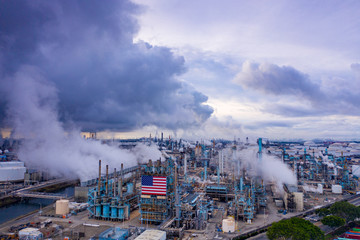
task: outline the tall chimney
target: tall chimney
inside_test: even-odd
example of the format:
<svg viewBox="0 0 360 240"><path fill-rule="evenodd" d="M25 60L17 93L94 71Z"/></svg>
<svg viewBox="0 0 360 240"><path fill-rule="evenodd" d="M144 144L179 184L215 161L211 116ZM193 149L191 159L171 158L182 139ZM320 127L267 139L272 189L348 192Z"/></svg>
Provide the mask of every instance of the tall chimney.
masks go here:
<svg viewBox="0 0 360 240"><path fill-rule="evenodd" d="M179 228L180 226L180 202L179 195L178 178L178 174L177 169L178 167L176 163L175 166L175 201L176 217L176 227Z"/></svg>
<svg viewBox="0 0 360 240"><path fill-rule="evenodd" d="M99 160L99 171L98 186L98 196L100 196L101 181L101 160Z"/></svg>
<svg viewBox="0 0 360 240"><path fill-rule="evenodd" d="M116 185L117 175L116 168L114 168L113 184L113 194L114 198L116 195Z"/></svg>
<svg viewBox="0 0 360 240"><path fill-rule="evenodd" d="M106 189L106 196L108 196L108 165L106 165L106 180L105 184L107 185L105 185Z"/></svg>
<svg viewBox="0 0 360 240"><path fill-rule="evenodd" d="M119 178L118 192L120 196L120 199L122 199L122 193L123 177L123 163L121 163L120 180Z"/></svg>

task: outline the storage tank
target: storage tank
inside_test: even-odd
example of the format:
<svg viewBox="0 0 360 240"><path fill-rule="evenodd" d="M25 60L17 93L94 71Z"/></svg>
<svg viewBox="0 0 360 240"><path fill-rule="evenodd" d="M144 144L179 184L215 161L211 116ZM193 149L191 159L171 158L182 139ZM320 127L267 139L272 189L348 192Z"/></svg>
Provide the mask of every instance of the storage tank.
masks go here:
<svg viewBox="0 0 360 240"><path fill-rule="evenodd" d="M23 181L24 179L24 175L26 171L26 169L23 162L15 161L11 162L0 162L0 182L9 181Z"/></svg>
<svg viewBox="0 0 360 240"><path fill-rule="evenodd" d="M227 219L223 219L222 224L222 228L224 233L235 232L235 221L233 217L228 217Z"/></svg>
<svg viewBox="0 0 360 240"><path fill-rule="evenodd" d="M65 215L69 213L69 200L61 199L63 200L57 200L56 203L56 215Z"/></svg>
<svg viewBox="0 0 360 240"><path fill-rule="evenodd" d="M150 229L152 230L147 230L142 233L142 234L135 238L135 240L166 240L166 232L164 231L156 230Z"/></svg>
<svg viewBox="0 0 360 240"><path fill-rule="evenodd" d="M341 194L342 194L342 186L340 185L332 185L332 193Z"/></svg>

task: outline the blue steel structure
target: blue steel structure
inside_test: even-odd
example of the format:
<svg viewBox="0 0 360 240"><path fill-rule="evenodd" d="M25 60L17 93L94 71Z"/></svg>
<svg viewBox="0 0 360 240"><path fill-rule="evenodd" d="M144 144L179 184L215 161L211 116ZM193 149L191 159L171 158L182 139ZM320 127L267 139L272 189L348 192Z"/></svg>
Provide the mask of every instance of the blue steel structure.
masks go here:
<svg viewBox="0 0 360 240"><path fill-rule="evenodd" d="M150 159L149 162L144 169L144 174L151 176L166 176L167 180L167 195L165 196L148 195L142 194L140 201L140 222L144 224L160 224L170 216L174 215L173 211L175 208L175 182L174 175L175 164L173 160L170 158L168 158L163 165L160 160L156 161L154 165Z"/></svg>
<svg viewBox="0 0 360 240"><path fill-rule="evenodd" d="M88 195L88 200L89 208L88 206L89 217L97 219L117 221L125 220L129 219L131 209L136 207L138 203L138 196L134 189L134 183L129 182L125 185L127 190L126 192L123 192L123 185L124 181L123 176L123 164L121 167L120 176L117 175L116 168L114 172L113 178L109 179L108 166L106 166L106 176L104 177L101 176L101 159L99 162L99 177L97 182L97 186L89 188Z"/></svg>
<svg viewBox="0 0 360 240"><path fill-rule="evenodd" d="M99 234L99 240L123 240L128 239L129 234L129 230L125 229L117 228L110 228Z"/></svg>

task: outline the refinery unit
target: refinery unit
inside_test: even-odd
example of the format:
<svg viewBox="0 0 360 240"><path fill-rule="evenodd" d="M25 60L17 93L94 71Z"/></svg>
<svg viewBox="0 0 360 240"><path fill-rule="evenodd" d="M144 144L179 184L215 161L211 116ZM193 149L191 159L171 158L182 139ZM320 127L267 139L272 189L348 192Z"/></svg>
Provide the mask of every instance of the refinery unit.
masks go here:
<svg viewBox="0 0 360 240"><path fill-rule="evenodd" d="M283 145L271 146L267 145L263 149L263 140L259 138L256 145L229 143L225 145L219 145L214 142L210 144L196 143L191 147L182 145L181 141L173 141L159 142L159 146L162 150L164 159L150 160L145 164L137 166L132 172L125 174L123 169L110 175L107 170L105 176L99 176L100 181L94 179L88 182L97 183L95 187L88 189L90 218L113 221L128 220L129 213L138 207L139 215L139 223L144 226L152 226L166 232L168 239L182 238L186 230L204 230L212 219L215 212L222 210L221 219L216 226L216 231L229 233L238 232L257 221L263 221L257 215L263 216L270 213L268 204L275 205L278 212L296 214L322 204L320 200L315 201L313 194L318 199L337 199L342 192L356 193L358 185L356 175L352 174L349 157L340 156L335 157L327 152L325 147L322 156L315 156L314 150L304 148L303 153L292 155L288 153ZM276 157L289 168L298 179L297 184L283 184L282 189L278 189L275 182L264 181L261 176L253 173L254 169L250 168L236 155L249 148L257 149L255 157L252 161L256 161L258 165L267 160L263 155L276 155L274 149L282 148L281 154Z"/></svg>
<svg viewBox="0 0 360 240"><path fill-rule="evenodd" d="M79 205L62 199L56 202L55 211L43 216L67 219L71 219L86 213L86 222L92 226L105 225L111 227L97 231L98 239L146 239L149 234L155 239L189 239L198 235L205 235L216 240L215 235L228 239L264 226L289 216L302 216L303 213L344 198L350 194L358 194L358 178L359 168L356 151L358 145L349 143L337 144L312 144L276 143L257 139L256 144L244 143L233 141L191 142L161 138L156 140L146 139L146 144L156 144L163 155L160 159L144 159L140 164L126 168L121 163L117 166L103 165L99 159L98 177L80 183L75 192L75 200L86 202ZM269 179L260 167L270 160L274 159L293 175L295 182L285 180ZM120 142L120 147L131 148L137 144ZM283 174L278 171L274 176ZM29 230L29 232L35 232L34 228Z"/></svg>

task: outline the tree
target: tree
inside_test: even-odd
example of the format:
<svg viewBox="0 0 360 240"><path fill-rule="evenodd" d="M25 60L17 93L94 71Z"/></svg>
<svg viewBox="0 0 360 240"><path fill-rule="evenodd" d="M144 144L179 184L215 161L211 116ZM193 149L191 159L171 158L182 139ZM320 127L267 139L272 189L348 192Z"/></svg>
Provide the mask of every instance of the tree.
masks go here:
<svg viewBox="0 0 360 240"><path fill-rule="evenodd" d="M345 219L342 218L337 216L331 215L332 216L327 216L322 219L321 222L325 225L332 227L338 227L342 226L346 223Z"/></svg>
<svg viewBox="0 0 360 240"><path fill-rule="evenodd" d="M281 239L304 240L324 240L324 233L318 227L314 225L309 221L299 218L294 217L289 219L283 220L272 224L269 228L267 232L267 237L271 240Z"/></svg>
<svg viewBox="0 0 360 240"><path fill-rule="evenodd" d="M329 209L325 208L319 208L321 209L316 209L315 212L317 214L321 217L326 216L331 214L331 211Z"/></svg>
<svg viewBox="0 0 360 240"><path fill-rule="evenodd" d="M355 219L360 217L360 208L359 208L354 205L344 201L340 201L342 202L337 202L333 204L330 208L330 210L332 214L345 219L347 222L355 220Z"/></svg>

